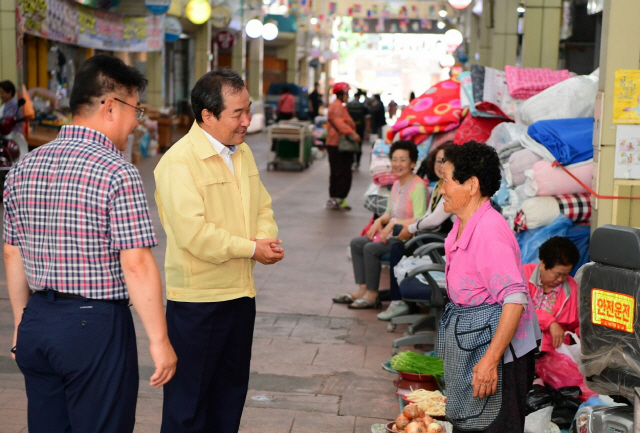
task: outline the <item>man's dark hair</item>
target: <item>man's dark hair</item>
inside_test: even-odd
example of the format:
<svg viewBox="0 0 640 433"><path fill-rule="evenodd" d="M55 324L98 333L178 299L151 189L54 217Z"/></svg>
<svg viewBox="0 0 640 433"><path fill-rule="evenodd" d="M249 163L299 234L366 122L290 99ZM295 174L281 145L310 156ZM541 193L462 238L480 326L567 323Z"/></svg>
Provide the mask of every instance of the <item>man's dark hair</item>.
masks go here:
<svg viewBox="0 0 640 433"><path fill-rule="evenodd" d="M572 241L566 237L554 236L541 245L539 251L539 257L542 262L544 262L545 268L550 269L558 265L574 267L578 262L580 258L580 254L578 249Z"/></svg>
<svg viewBox="0 0 640 433"><path fill-rule="evenodd" d="M191 103L195 118L198 123L203 123L202 110L206 109L210 112L219 120L221 114L225 109L224 99L225 93L236 93L245 88L245 83L239 74L235 71L227 67L214 70L208 72L199 79L192 90L191 95Z"/></svg>
<svg viewBox="0 0 640 433"><path fill-rule="evenodd" d="M148 80L135 68L127 65L120 59L112 56L104 55L96 55L85 61L80 67L75 76L74 83L69 102L72 115L76 115L85 107L91 106L98 100L110 93L117 93L130 95L135 91L142 92L146 87Z"/></svg>
<svg viewBox="0 0 640 433"><path fill-rule="evenodd" d="M291 89L287 86L283 87L282 93L284 94L289 93L291 93Z"/></svg>
<svg viewBox="0 0 640 433"><path fill-rule="evenodd" d="M445 150L445 159L454 166L453 180L462 183L474 176L479 180L480 192L483 197L492 197L496 191L500 188L501 177L500 168L500 161L495 149L485 144L474 141L470 141L461 145L450 147Z"/></svg>
<svg viewBox="0 0 640 433"><path fill-rule="evenodd" d="M391 144L389 154L389 158L392 159L393 153L397 150L407 150L409 154L410 160L416 164L418 157L418 151L416 145L412 141L406 140L399 140Z"/></svg>
<svg viewBox="0 0 640 433"><path fill-rule="evenodd" d="M14 84L10 81L9 80L5 80L5 81L0 82L0 88L2 88L5 92L10 93L12 98L14 97L16 93L16 89Z"/></svg>

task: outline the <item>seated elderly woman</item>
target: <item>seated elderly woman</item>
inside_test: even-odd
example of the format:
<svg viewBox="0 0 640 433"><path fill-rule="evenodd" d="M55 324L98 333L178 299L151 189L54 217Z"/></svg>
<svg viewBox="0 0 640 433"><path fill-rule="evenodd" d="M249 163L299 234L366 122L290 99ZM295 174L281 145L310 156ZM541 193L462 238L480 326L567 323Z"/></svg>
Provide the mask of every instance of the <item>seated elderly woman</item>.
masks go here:
<svg viewBox="0 0 640 433"><path fill-rule="evenodd" d="M499 158L494 148L471 141L446 150L442 191L445 211L450 212L457 217L445 241L446 262L445 277L449 300L438 328L438 356L444 359L445 382L447 387L446 418L454 425L453 432L523 433L526 413L526 395L532 385L535 368L535 354L541 334L522 269L521 253L513 232L503 216L491 206L490 199L499 188L501 179Z"/></svg>
<svg viewBox="0 0 640 433"><path fill-rule="evenodd" d="M352 239L350 246L351 250L355 282L360 286L355 293L349 293L333 298L333 302L338 303L349 304L349 309L366 309L379 307L380 303L378 293L381 268L381 256L390 252L393 244L403 241L392 235L395 224L411 223L416 221L425 213L428 194L426 186L423 179L413 173L418 157L418 152L414 142L402 140L393 143L389 153L393 172L399 179L393 184L386 212L374 221L366 235Z"/></svg>
<svg viewBox="0 0 640 433"><path fill-rule="evenodd" d="M448 233L452 225L451 214L444 211L444 203L442 199L441 189L443 173L444 155L446 149L456 144L449 141L444 143L429 153L426 159L427 170L434 173L438 180L432 190L429 205L425 213L417 222L411 221L404 224L398 238L405 241L413 237L417 231L422 230L444 233ZM409 305L402 300L403 297L411 297L415 299L430 300L430 292L427 285L423 285L418 279L405 282L405 286L412 286L411 296L403 294L393 273L390 280L390 303L386 310L376 315L379 320L388 321L395 317L408 313L410 309ZM403 243L397 243L392 246L390 258L391 270L398 264L404 255L411 255L415 249L406 250ZM420 291L421 287L428 291ZM414 298L416 294L421 296Z"/></svg>
<svg viewBox="0 0 640 433"><path fill-rule="evenodd" d="M578 249L568 238L555 236L551 238L541 245L539 252L540 264L527 264L523 266L525 278L528 283L530 294L543 335L540 351L544 352L553 351L562 344L565 339L565 331L579 332L577 284L570 274L571 270L577 263L580 257Z"/></svg>

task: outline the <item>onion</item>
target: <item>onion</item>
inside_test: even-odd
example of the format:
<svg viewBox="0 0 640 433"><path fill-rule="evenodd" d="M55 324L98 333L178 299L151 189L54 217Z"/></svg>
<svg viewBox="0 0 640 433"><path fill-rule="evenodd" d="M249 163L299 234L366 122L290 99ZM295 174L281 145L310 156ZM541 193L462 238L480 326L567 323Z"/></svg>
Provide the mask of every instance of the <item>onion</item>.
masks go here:
<svg viewBox="0 0 640 433"><path fill-rule="evenodd" d="M418 417L419 409L420 408L416 405L414 404L410 404L406 406L405 407L403 411L404 416L411 420L412 419Z"/></svg>
<svg viewBox="0 0 640 433"><path fill-rule="evenodd" d="M425 414L425 412L419 405L418 408L418 417L420 418L424 418Z"/></svg>
<svg viewBox="0 0 640 433"><path fill-rule="evenodd" d="M427 425L427 424L421 417L417 417L413 419L412 422L415 422L421 424L425 429Z"/></svg>
<svg viewBox="0 0 640 433"><path fill-rule="evenodd" d="M407 425L405 429L405 433L424 433L427 431L426 430L421 423L412 422Z"/></svg>
<svg viewBox="0 0 640 433"><path fill-rule="evenodd" d="M396 427L400 430L404 430L407 425L411 421L403 414L399 414L395 421Z"/></svg>
<svg viewBox="0 0 640 433"><path fill-rule="evenodd" d="M428 425L426 431L428 433L444 433L444 431L441 425L435 422Z"/></svg>
<svg viewBox="0 0 640 433"><path fill-rule="evenodd" d="M432 423L434 423L434 420L430 415L426 414L422 417L423 420L427 426Z"/></svg>

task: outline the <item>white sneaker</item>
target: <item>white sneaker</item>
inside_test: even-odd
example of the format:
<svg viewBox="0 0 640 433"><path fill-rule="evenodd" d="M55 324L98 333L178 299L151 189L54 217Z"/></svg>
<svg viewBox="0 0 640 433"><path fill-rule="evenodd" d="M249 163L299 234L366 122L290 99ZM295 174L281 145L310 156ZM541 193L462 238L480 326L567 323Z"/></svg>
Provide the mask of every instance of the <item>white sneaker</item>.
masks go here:
<svg viewBox="0 0 640 433"><path fill-rule="evenodd" d="M393 318L399 316L407 314L410 310L409 305L402 301L395 300L390 303L388 307L385 311L378 314L377 317L380 320L385 321L389 321Z"/></svg>

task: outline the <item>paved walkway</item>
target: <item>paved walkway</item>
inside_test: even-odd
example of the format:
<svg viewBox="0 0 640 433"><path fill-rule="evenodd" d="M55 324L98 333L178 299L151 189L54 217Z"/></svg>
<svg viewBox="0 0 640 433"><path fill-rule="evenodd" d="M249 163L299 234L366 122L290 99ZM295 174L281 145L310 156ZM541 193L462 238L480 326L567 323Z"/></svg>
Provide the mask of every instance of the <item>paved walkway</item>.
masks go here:
<svg viewBox="0 0 640 433"><path fill-rule="evenodd" d="M393 382L395 376L381 369L381 364L391 356L391 341L400 335L401 328L392 334L385 331L385 323L376 320L376 310L355 311L331 303L332 296L354 288L351 265L346 255L349 239L358 234L372 214L363 207L363 194L370 181L366 168L356 173L349 202L353 207L352 212L337 212L323 209L327 198L328 164L326 159L316 161L306 172L266 171L268 152L266 133L259 133L246 138L258 161L262 179L273 198L275 215L286 252L285 260L273 266L257 265L255 269L258 313L254 339L250 386L240 430L244 433L368 433L372 423L391 420L397 416L398 403ZM9 355L13 322L6 286L5 270L3 262L0 266L0 433L26 432L26 399L22 375ZM135 314L141 377L136 429L137 433L158 432L161 418L162 391L148 387L148 378L153 370L147 341L139 319ZM166 242L153 199L154 183L152 172L160 157L144 159L139 168L144 180L160 246L153 250L162 271Z"/></svg>

